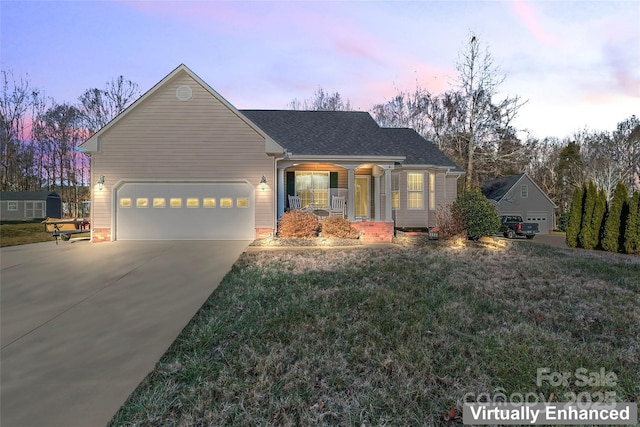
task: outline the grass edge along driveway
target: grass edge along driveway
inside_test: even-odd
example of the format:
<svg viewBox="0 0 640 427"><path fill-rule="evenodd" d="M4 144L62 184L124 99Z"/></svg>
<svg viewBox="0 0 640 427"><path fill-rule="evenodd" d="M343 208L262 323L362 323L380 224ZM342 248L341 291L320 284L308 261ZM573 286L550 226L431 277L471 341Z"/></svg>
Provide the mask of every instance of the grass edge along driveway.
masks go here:
<svg viewBox="0 0 640 427"><path fill-rule="evenodd" d="M478 247L457 248L435 245L418 248L358 249L342 251L277 251L244 253L215 292L113 419L111 425L234 425L461 425L461 420L445 421L442 414L475 397L532 393L542 399L566 400L573 393L614 392L618 401L637 401L640 394L640 258L515 243L502 252ZM614 387L578 387L574 380L565 385L535 384L538 367L563 372L579 369L613 371L619 379Z"/></svg>

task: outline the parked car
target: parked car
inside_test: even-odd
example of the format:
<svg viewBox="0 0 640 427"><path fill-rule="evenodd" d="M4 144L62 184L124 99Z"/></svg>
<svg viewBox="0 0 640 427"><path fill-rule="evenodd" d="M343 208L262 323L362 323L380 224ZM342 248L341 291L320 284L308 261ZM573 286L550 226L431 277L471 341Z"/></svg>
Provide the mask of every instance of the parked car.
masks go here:
<svg viewBox="0 0 640 427"><path fill-rule="evenodd" d="M524 222L522 216L503 215L501 218L501 225L500 232L506 237L512 239L518 236L526 236L527 239L533 239L536 233L539 233L538 223L530 223Z"/></svg>

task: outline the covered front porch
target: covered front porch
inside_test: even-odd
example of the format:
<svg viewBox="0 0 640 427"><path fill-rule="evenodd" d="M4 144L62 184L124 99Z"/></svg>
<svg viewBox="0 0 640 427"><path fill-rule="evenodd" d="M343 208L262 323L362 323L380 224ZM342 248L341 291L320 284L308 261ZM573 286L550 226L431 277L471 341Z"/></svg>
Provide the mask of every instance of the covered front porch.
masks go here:
<svg viewBox="0 0 640 427"><path fill-rule="evenodd" d="M378 241L391 241L393 234L393 225L391 187L392 183L391 174L395 159L373 159L333 161L314 159L301 160L285 159L277 162L277 217L280 218L283 213L290 209L288 196L299 196L302 208L329 209L334 197L345 197L345 216L363 235L372 230ZM364 225L367 223L383 223L376 225Z"/></svg>

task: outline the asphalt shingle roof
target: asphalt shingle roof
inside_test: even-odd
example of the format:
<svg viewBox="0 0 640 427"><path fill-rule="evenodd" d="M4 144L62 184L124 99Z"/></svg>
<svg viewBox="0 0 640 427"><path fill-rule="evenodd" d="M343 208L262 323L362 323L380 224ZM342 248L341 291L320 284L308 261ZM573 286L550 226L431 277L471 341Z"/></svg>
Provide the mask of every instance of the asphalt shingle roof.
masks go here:
<svg viewBox="0 0 640 427"><path fill-rule="evenodd" d="M516 175L508 176L493 180L489 182L482 187L482 192L488 199L498 201L509 191L524 174L520 174Z"/></svg>
<svg viewBox="0 0 640 427"><path fill-rule="evenodd" d="M356 156L406 156L403 165L428 165L454 167L459 171L461 170L432 143L427 141L412 129L381 128L368 112L348 111L310 111L288 110L240 110L244 115L289 152L295 155Z"/></svg>
<svg viewBox="0 0 640 427"><path fill-rule="evenodd" d="M0 193L0 200L18 200L22 201L24 200L28 201L33 200L46 200L48 195L53 193L50 191L42 191L20 192L10 192L4 191Z"/></svg>

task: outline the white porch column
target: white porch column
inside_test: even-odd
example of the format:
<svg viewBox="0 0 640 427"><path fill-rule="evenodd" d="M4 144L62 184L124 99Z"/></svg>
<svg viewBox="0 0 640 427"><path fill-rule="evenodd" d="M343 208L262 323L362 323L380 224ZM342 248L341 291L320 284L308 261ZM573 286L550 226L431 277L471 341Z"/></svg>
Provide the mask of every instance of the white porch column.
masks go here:
<svg viewBox="0 0 640 427"><path fill-rule="evenodd" d="M375 216L374 221L378 222L381 221L381 214L380 210L381 208L380 179L380 175L374 175L374 204Z"/></svg>
<svg viewBox="0 0 640 427"><path fill-rule="evenodd" d="M347 218L350 222L355 220L355 168L350 167L347 168L348 178L348 182L347 187L348 187L347 210Z"/></svg>
<svg viewBox="0 0 640 427"><path fill-rule="evenodd" d="M391 178L391 169L385 169L384 174L385 183L384 181L385 189L385 221L392 221L392 201Z"/></svg>
<svg viewBox="0 0 640 427"><path fill-rule="evenodd" d="M284 168L278 168L277 175L277 220L282 216L284 212L285 200L285 179Z"/></svg>

